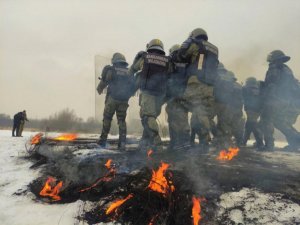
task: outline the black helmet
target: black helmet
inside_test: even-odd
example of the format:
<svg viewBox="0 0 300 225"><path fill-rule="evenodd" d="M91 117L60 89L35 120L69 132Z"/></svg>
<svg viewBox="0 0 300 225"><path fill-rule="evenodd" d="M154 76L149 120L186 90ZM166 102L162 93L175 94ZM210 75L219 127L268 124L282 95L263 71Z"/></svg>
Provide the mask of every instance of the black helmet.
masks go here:
<svg viewBox="0 0 300 225"><path fill-rule="evenodd" d="M255 77L248 77L246 80L245 85L249 87L255 87L259 85L259 83L256 79Z"/></svg>
<svg viewBox="0 0 300 225"><path fill-rule="evenodd" d="M281 62L284 63L290 60L290 57L285 55L283 51L279 50L275 50L270 53L269 54L267 58L267 61L271 63L277 62Z"/></svg>
<svg viewBox="0 0 300 225"><path fill-rule="evenodd" d="M161 40L157 39L153 39L146 45L147 51L152 50L157 50L162 52L165 53L164 48L163 42Z"/></svg>
<svg viewBox="0 0 300 225"><path fill-rule="evenodd" d="M190 35L190 38L194 39L193 40L197 39L201 39L208 40L208 36L205 30L201 28L197 28L193 30Z"/></svg>
<svg viewBox="0 0 300 225"><path fill-rule="evenodd" d="M129 64L126 62L126 59L124 55L120 53L116 52L118 53L114 53L112 58L111 60L112 64L119 63Z"/></svg>

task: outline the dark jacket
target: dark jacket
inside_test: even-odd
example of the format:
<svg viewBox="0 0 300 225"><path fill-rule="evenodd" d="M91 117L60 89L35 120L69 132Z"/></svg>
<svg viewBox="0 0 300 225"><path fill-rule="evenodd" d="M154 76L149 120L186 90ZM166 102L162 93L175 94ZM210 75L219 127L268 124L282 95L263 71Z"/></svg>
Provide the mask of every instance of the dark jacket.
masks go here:
<svg viewBox="0 0 300 225"><path fill-rule="evenodd" d="M262 97L260 93L260 89L259 85L255 86L243 86L243 91L244 107L245 111L250 111L259 113L260 111L261 113L262 103Z"/></svg>
<svg viewBox="0 0 300 225"><path fill-rule="evenodd" d="M128 69L127 66L123 65L115 65L111 66L107 66L103 69L102 74L102 79L98 87L98 91L101 93L106 86L107 88L107 96L111 96L114 99L120 101L128 101L130 97L134 94L134 77L128 73Z"/></svg>
<svg viewBox="0 0 300 225"><path fill-rule="evenodd" d="M182 96L186 88L187 83L186 68L187 64L185 63L173 63L173 73L171 74L167 84L167 97L170 98L178 97Z"/></svg>
<svg viewBox="0 0 300 225"><path fill-rule="evenodd" d="M172 68L170 61L170 58L164 55L157 52L139 52L135 58L134 62L130 69L130 74L134 74L140 71L137 76L137 81L139 89L149 94L158 96L166 94L167 84Z"/></svg>

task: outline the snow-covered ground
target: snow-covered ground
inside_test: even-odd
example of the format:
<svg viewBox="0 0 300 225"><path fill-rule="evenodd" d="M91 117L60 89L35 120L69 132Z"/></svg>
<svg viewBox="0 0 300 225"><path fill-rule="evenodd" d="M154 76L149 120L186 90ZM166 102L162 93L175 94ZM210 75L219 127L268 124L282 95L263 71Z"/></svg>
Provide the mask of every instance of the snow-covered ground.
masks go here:
<svg viewBox="0 0 300 225"><path fill-rule="evenodd" d="M33 164L20 156L26 155L25 144L34 133L30 132L24 132L24 137L11 137L11 131L6 131L0 130L0 221L0 225L51 225L55 224L68 225L76 224L77 225L84 225L75 218L84 206L84 202L80 201L69 204L58 204L50 205L34 201L35 197L29 191L25 194L16 195L13 193L20 193L27 189L27 185L33 180L39 176L39 169L28 169ZM296 221L300 223L300 205L287 200L283 200L279 194L275 194L263 193L258 190L245 188L237 192L224 193L220 198L219 207L217 214L220 220L233 221L227 224L293 224L291 221ZM262 153L263 156L273 161L280 161L284 160L288 163L291 162L294 166L300 157L286 153Z"/></svg>
<svg viewBox="0 0 300 225"><path fill-rule="evenodd" d="M80 201L71 204L53 205L48 205L33 201L34 197L30 192L25 195L14 195L14 193L26 190L27 186L31 181L39 176L39 170L32 170L28 168L33 164L27 160L21 158L20 156L24 156L26 152L25 147L25 143L33 133L29 132L24 132L22 137L11 137L11 131L0 131L0 180L0 224L5 225L48 225L59 224L63 225L74 224L75 219L74 219L82 202Z"/></svg>
<svg viewBox="0 0 300 225"><path fill-rule="evenodd" d="M246 188L244 188L238 192L232 192L223 194L220 198L218 217L219 221L228 221L228 224L234 223L235 224L256 224L273 225L277 225L286 224L284 225L300 224L300 206L286 199L282 199L282 195L278 194L273 194L263 193L257 190Z"/></svg>

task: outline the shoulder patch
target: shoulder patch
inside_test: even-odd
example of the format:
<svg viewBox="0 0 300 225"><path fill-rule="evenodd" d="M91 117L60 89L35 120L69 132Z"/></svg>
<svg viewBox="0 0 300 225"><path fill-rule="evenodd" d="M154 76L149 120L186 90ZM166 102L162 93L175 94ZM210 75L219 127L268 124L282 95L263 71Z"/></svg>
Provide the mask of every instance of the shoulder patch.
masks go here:
<svg viewBox="0 0 300 225"><path fill-rule="evenodd" d="M128 68L125 68L115 67L115 71L117 75L124 76L130 75L128 73Z"/></svg>

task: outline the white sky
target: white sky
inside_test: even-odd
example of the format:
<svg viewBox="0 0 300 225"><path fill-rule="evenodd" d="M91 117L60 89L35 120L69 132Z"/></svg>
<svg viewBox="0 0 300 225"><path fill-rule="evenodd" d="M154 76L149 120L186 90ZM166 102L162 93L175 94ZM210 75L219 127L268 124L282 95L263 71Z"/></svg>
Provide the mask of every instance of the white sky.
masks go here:
<svg viewBox="0 0 300 225"><path fill-rule="evenodd" d="M247 76L255 76L263 80L267 68L266 57L271 50L281 49L293 58L288 64L297 75L300 71L299 65L300 59L300 1L294 0L198 0L192 1L164 0L36 0L0 0L0 113L6 113L12 116L15 112L26 109L30 118L42 118L67 107L75 110L78 116L85 118L94 115L94 79L95 75L94 62L94 57L97 53L109 59L113 53L117 51L125 54L130 63L137 52L144 49L147 42L154 38L160 38L164 43L167 50L174 44L183 42L194 28L201 27L208 31L209 40L219 47L220 59L226 67L234 72L240 81L244 81Z"/></svg>

